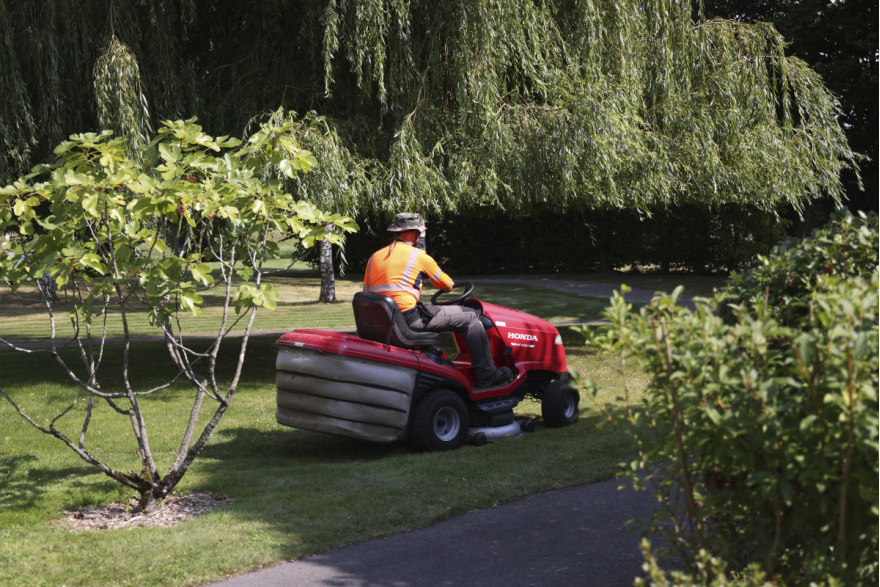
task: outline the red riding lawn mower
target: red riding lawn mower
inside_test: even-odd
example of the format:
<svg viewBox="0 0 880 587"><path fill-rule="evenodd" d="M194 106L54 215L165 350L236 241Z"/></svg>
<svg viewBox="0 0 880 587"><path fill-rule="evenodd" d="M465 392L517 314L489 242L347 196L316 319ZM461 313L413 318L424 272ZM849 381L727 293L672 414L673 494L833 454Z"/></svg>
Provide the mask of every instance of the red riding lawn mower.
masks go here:
<svg viewBox="0 0 880 587"><path fill-rule="evenodd" d="M504 387L475 391L475 379L462 337L453 335L459 354L450 360L440 346L442 334L410 330L395 301L381 293L357 292L352 301L358 336L315 330L296 330L278 339L276 421L287 426L381 442L407 441L419 451L452 450L467 441L478 444L516 438L535 429L532 420L515 421L513 408L529 394L541 400L543 423L549 427L568 426L579 418L579 391L569 382L564 349L559 331L548 322L528 314L470 298L474 284L462 281L466 291L453 299L440 302L440 290L430 300L436 305L460 304L478 310L487 333L495 365L509 367L516 378Z"/></svg>

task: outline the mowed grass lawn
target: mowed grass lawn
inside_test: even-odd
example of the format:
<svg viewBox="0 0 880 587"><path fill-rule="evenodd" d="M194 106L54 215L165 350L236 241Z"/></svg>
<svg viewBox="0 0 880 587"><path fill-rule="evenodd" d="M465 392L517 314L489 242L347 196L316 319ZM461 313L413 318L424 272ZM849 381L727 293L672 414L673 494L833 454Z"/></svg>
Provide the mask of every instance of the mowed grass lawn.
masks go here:
<svg viewBox="0 0 880 587"><path fill-rule="evenodd" d="M346 544L425 526L475 509L488 508L532 493L610 478L634 455L624 429L606 423L598 408L615 410L624 407L622 381L614 360L594 353L572 330L562 329L570 366L598 383L598 396L583 396L580 422L565 429L545 429L540 418L540 406L529 401L517 407L518 416L535 418L537 431L519 440L462 449L448 453L416 454L404 444L383 445L286 428L274 422L274 335L252 338L243 379L232 406L203 452L178 487L178 494L205 491L227 494L235 503L170 528L137 528L88 532L71 530L63 521L62 510L122 501L133 494L88 465L55 439L40 433L24 422L4 399L0 405L0 585L170 585L199 584L259 566L302 557ZM75 392L48 356L0 351L0 385L42 424L65 408ZM596 318L605 302L536 288L480 286L475 296L528 311L555 321ZM165 468L173 460L191 403L191 392L182 385L159 393L143 403L154 453ZM141 468L128 421L102 404L92 419L86 446L117 468ZM348 302L329 306L292 298L279 312L264 312L265 330L301 327L341 327L353 324ZM134 350L133 379L144 388L154 384L171 369L160 344L140 341ZM112 385L121 360L119 344L107 350L105 390ZM73 438L78 438L84 408L78 407L58 427ZM637 401L648 383L643 372L627 373L632 401ZM341 281L337 294L346 301L360 286L354 281ZM231 364L238 348L230 344L224 350ZM317 297L313 283L302 296Z"/></svg>
<svg viewBox="0 0 880 587"><path fill-rule="evenodd" d="M282 263L274 261L275 267L265 277L279 290L281 297L274 311L258 311L254 331L276 331L297 328L354 328L350 303L354 294L362 289L362 275L338 277L336 283L337 304L315 304L319 294L320 275L300 264L291 269L284 268ZM574 296L551 290L521 285L479 284L472 297L507 306L517 301L516 308L555 322L576 320L586 315L597 317L606 304L604 300ZM44 341L50 337L51 330L45 305L35 287L22 289L14 295L0 290L0 338L18 342ZM224 290L219 285L199 293L204 299L201 316L197 318L186 312L180 314L183 331L188 334L208 334L216 332L221 322ZM159 334L149 323L149 314L133 301L127 308L129 327L134 336ZM61 341L73 334L73 328L66 314L69 289L59 291L60 302L54 305L57 337ZM94 320L93 331L97 334L106 326L109 337L122 337L123 331L119 309L112 305L108 309L106 322L100 317ZM428 285L423 294L425 301L436 291ZM246 316L232 330L244 330ZM239 317L231 309L228 324Z"/></svg>

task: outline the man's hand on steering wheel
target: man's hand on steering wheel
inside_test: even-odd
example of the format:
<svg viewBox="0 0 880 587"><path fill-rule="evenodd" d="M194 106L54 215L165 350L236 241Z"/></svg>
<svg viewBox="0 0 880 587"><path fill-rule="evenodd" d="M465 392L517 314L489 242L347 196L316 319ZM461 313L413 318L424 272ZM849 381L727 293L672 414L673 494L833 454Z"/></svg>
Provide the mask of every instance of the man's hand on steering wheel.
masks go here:
<svg viewBox="0 0 880 587"><path fill-rule="evenodd" d="M458 282L449 291L463 286L465 289L464 293L450 300L438 301L439 297L444 294L449 293L442 290L435 292L431 298L431 304L442 306L459 304L465 301L470 295L474 291L475 287L472 282Z"/></svg>

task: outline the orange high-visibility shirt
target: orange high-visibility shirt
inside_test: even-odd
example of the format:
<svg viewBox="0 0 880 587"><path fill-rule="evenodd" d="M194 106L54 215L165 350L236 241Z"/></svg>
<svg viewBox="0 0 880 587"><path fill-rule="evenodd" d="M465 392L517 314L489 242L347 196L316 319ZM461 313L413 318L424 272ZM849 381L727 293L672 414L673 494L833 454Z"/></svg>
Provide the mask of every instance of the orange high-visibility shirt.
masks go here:
<svg viewBox="0 0 880 587"><path fill-rule="evenodd" d="M441 270L435 260L424 251L403 242L397 241L374 253L367 263L364 280L364 291L382 293L393 298L403 313L413 309L418 301L424 279L428 279L435 287L447 291L453 287L454 281Z"/></svg>

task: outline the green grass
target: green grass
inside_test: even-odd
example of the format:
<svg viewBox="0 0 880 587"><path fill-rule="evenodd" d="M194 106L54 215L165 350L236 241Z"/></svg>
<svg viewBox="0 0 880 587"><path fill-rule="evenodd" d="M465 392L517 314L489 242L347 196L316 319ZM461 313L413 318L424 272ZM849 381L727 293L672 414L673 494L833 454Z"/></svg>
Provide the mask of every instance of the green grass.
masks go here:
<svg viewBox="0 0 880 587"><path fill-rule="evenodd" d="M308 269L296 268L288 270L276 270L267 278L280 290L281 298L275 311L259 311L253 329L276 331L296 327L304 328L313 327L336 328L354 326L350 304L353 294L362 288L362 280L338 279L336 284L338 304L317 304L321 275ZM22 289L16 295L0 294L0 332L4 338L16 341L34 341L49 338L51 331L45 305L39 302L39 295L35 288ZM202 315L197 318L185 311L180 314L184 334L209 334L217 331L221 322L224 291L219 285L200 293L204 299ZM149 324L149 316L144 309L136 306L128 309L129 328L133 336L156 335L160 331ZM66 317L65 292L59 291L61 303L55 304L56 328L60 339L70 336L73 332L70 322ZM118 310L112 307L108 312L106 325L109 337L119 337L124 334ZM243 331L246 318L233 329ZM238 317L231 309L229 324ZM104 324L96 321L94 328L103 328Z"/></svg>
<svg viewBox="0 0 880 587"><path fill-rule="evenodd" d="M275 311L258 310L254 331L276 331L297 328L354 328L354 323L350 304L354 294L362 289L362 279L337 278L336 285L337 302L332 304L316 304L320 285L320 274L307 269L297 268L288 270L278 269L267 277L280 291L281 297ZM472 296L484 301L505 305L516 303L514 307L554 322L578 320L583 315L598 316L607 304L606 300L571 295L543 288L522 285L480 284ZM52 335L45 305L39 302L39 293L33 288L23 289L15 295L0 295L0 336L10 341L27 342L46 340ZM196 319L187 311L180 314L184 334L210 334L218 331L222 315L223 292L218 286L201 294L205 300L202 315ZM148 313L138 308L128 313L129 329L133 336L158 335L160 331L149 324ZM57 337L62 340L72 335L72 326L65 316L67 308L63 302L53 308L56 318ZM120 337L124 334L118 310L110 309L106 325L109 337ZM423 292L426 301L435 290L429 287ZM242 331L246 323L245 318L234 330ZM234 311L230 311L231 320L236 318ZM103 328L103 324L96 324L94 328ZM62 291L59 296L63 300L64 296Z"/></svg>
<svg viewBox="0 0 880 587"><path fill-rule="evenodd" d="M232 407L177 490L181 493L200 491L223 492L234 499L233 505L171 528L140 528L91 532L73 531L58 522L64 509L122 501L133 494L83 462L58 441L31 428L3 401L0 407L0 585L167 585L198 584L255 567L306 556L346 544L433 524L448 517L510 501L532 493L610 478L633 453L623 429L607 424L597 408L620 409L623 405L622 381L613 361L584 346L576 333L562 329L570 365L599 384L599 395L583 399L580 422L565 429L545 429L537 403L525 402L517 408L519 416L536 418L538 430L522 439L438 454L416 454L403 444L381 445L282 427L274 419L274 336L252 339L243 379ZM43 424L65 407L73 392L49 357L0 351L0 385ZM143 402L148 424L152 422L151 444L162 466L171 462L190 407L190 390L180 385ZM551 319L595 318L587 298L532 288L486 287L478 289L477 297L540 313ZM118 468L140 468L128 422L102 405L93 418L86 446ZM158 374L168 370L163 348L156 343L137 343L132 377L142 388L158 382ZM104 363L108 369L105 390L116 384L111 371L120 367L119 346L110 346ZM632 402L639 398L647 382L643 372L628 373ZM296 327L317 311L318 304L304 304L288 316ZM79 437L81 407L60 426L70 437ZM236 348L225 347L230 365ZM350 315L348 303L339 305Z"/></svg>

